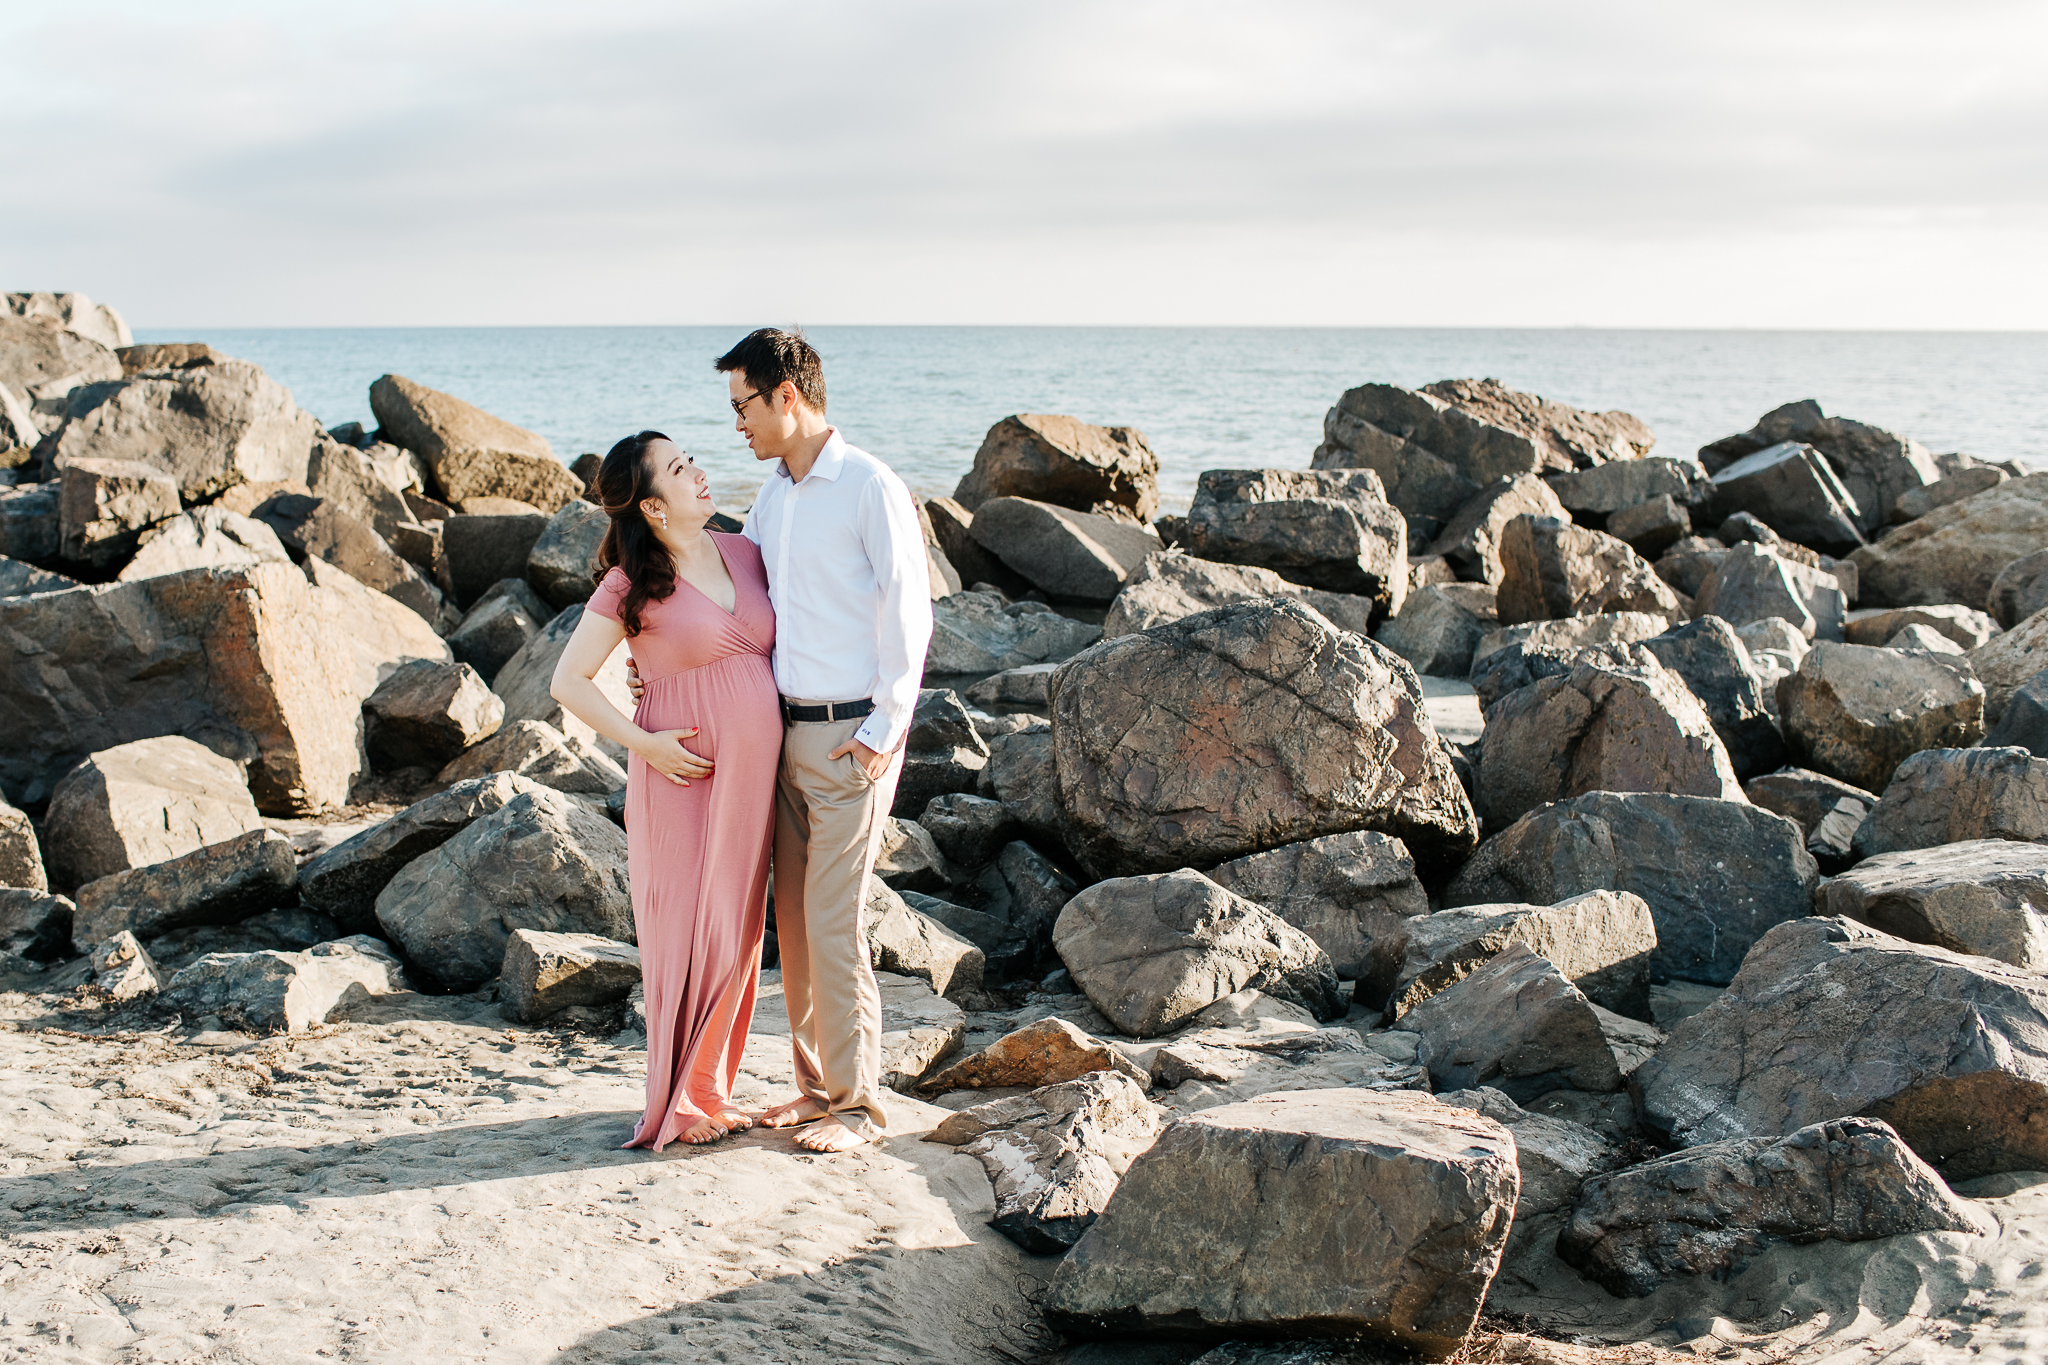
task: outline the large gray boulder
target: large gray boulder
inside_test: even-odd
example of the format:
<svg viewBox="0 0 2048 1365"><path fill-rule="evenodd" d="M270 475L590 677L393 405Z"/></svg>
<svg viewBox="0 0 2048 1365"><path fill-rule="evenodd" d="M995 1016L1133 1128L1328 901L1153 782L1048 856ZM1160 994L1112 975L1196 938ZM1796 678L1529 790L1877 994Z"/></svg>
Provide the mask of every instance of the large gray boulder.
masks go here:
<svg viewBox="0 0 2048 1365"><path fill-rule="evenodd" d="M1747 542L1727 550L1699 585L1694 605L1699 615L1719 616L1737 627L1776 617L1791 622L1806 639L1840 640L1847 611L1847 597L1834 575L1791 560L1762 545Z"/></svg>
<svg viewBox="0 0 2048 1365"><path fill-rule="evenodd" d="M1052 597L1109 604L1150 556L1163 548L1152 529L1121 518L1102 516L1018 497L988 499L976 510L971 530L976 541L1035 586Z"/></svg>
<svg viewBox="0 0 2048 1365"><path fill-rule="evenodd" d="M1428 548L1428 554L1443 557L1462 580L1496 586L1503 580L1499 545L1507 524L1518 516L1550 517L1569 520L1570 516L1546 482L1532 473L1493 481L1467 500Z"/></svg>
<svg viewBox="0 0 2048 1365"><path fill-rule="evenodd" d="M162 862L263 827L241 765L183 736L167 735L116 746L93 754L66 774L52 793L46 819L50 870L60 887L74 887L128 869Z"/></svg>
<svg viewBox="0 0 2048 1365"><path fill-rule="evenodd" d="M1657 946L1656 922L1644 900L1628 892L1593 891L1551 905L1470 905L1415 916L1374 942L1368 963L1357 979L1355 998L1364 1007L1382 1012L1393 1022L1465 977L1508 947L1521 944L1553 964L1578 989L1597 1005L1634 1019L1650 1018L1650 968Z"/></svg>
<svg viewBox="0 0 2048 1365"><path fill-rule="evenodd" d="M401 869L375 898L378 923L411 965L451 991L471 990L498 974L510 933L517 929L589 933L629 943L636 942L623 831L573 798L545 789L528 790Z"/></svg>
<svg viewBox="0 0 2048 1365"><path fill-rule="evenodd" d="M505 705L475 670L465 663L417 660L401 665L362 703L366 722L366 745L373 765L388 769L422 765L438 769L500 729Z"/></svg>
<svg viewBox="0 0 2048 1365"><path fill-rule="evenodd" d="M1579 652L1603 645L1625 645L1652 638L1670 629L1666 616L1641 612L1620 612L1522 623L1486 632L1474 650L1472 678L1485 706L1514 690L1577 665ZM1598 657L1634 660L1634 651L1602 652ZM1506 668L1490 686L1482 683L1482 674ZM1514 654L1514 658L1495 660L1496 654Z"/></svg>
<svg viewBox="0 0 2048 1365"><path fill-rule="evenodd" d="M1335 629L1323 617L1291 600L1267 600L1218 609L1101 645L1061 667L1051 682L1052 721L1060 800L1069 846L1097 874L1201 866L1325 834L1368 828L1395 835L1424 861L1459 855L1476 840L1476 819L1426 714L1419 683L1405 662L1364 637Z"/></svg>
<svg viewBox="0 0 2048 1365"><path fill-rule="evenodd" d="M1502 534L1500 552L1503 573L1496 595L1497 616L1503 625L1562 618L1624 612L1647 612L1675 620L1685 615L1675 593L1640 556L1618 539L1555 518L1522 516L1510 521Z"/></svg>
<svg viewBox="0 0 2048 1365"><path fill-rule="evenodd" d="M58 507L61 557L102 574L132 556L148 528L178 517L180 506L176 480L155 466L141 461L80 457L68 463L59 477Z"/></svg>
<svg viewBox="0 0 2048 1365"><path fill-rule="evenodd" d="M1793 542L1830 553L1846 553L1863 545L1866 519L1862 508L1817 450L1796 442L1784 442L1755 452L1719 470L1713 477L1712 493L1706 505L1709 523L1745 511Z"/></svg>
<svg viewBox="0 0 2048 1365"><path fill-rule="evenodd" d="M1984 714L1987 724L1996 724L2001 720L2012 696L2044 668L2048 668L2048 608L2023 620L2011 629L1969 652L1969 666L1985 688Z"/></svg>
<svg viewBox="0 0 2048 1365"><path fill-rule="evenodd" d="M0 385L23 395L61 384L66 392L70 387L121 378L123 367L111 348L95 339L80 335L63 326L61 317L31 316L0 308Z"/></svg>
<svg viewBox="0 0 2048 1365"><path fill-rule="evenodd" d="M2005 630L2011 630L2022 621L2048 608L2048 547L2022 556L2007 563L1995 577L1985 603L1985 609Z"/></svg>
<svg viewBox="0 0 2048 1365"><path fill-rule="evenodd" d="M136 554L118 574L118 581L127 582L198 568L234 567L266 562L286 562L290 558L274 530L263 522L210 505L196 509L150 527L142 534Z"/></svg>
<svg viewBox="0 0 2048 1365"><path fill-rule="evenodd" d="M1269 910L1304 933L1328 954L1340 979L1355 980L1365 968L1373 944L1400 931L1405 922L1428 911L1428 898L1417 878L1413 860L1401 840L1376 832L1354 831L1294 843L1220 864L1207 874L1214 883Z"/></svg>
<svg viewBox="0 0 2048 1365"><path fill-rule="evenodd" d="M304 904L328 915L345 930L361 932L376 928L375 900L399 870L437 848L476 822L520 797L539 790L541 785L509 772L460 781L310 859L297 875Z"/></svg>
<svg viewBox="0 0 2048 1365"><path fill-rule="evenodd" d="M1616 1296L1640 1298L1672 1278L1725 1277L1772 1243L1856 1242L1917 1232L1945 1231L1995 1235L1999 1224L1989 1213L1951 1192L1939 1174L1913 1153L1887 1123L1868 1118L1845 1118L1801 1128L1783 1137L1760 1137L1711 1143L1587 1180L1557 1243L1558 1255Z"/></svg>
<svg viewBox="0 0 2048 1365"><path fill-rule="evenodd" d="M1130 427L1101 427L1061 415L1019 414L1004 418L990 428L975 456L972 468L955 489L954 500L971 513L995 498L1020 497L1081 511L1113 516L1148 524L1158 512L1157 482L1159 463L1142 432Z"/></svg>
<svg viewBox="0 0 2048 1365"><path fill-rule="evenodd" d="M977 790L989 760L990 748L977 731L959 695L950 689L922 689L906 737L893 814L915 816L940 795Z"/></svg>
<svg viewBox="0 0 2048 1365"><path fill-rule="evenodd" d="M1770 771L1784 763L1785 749L1763 681L1740 637L1727 621L1717 616L1704 616L1643 642L1643 647L1667 669L1677 674L1708 716L1739 778Z"/></svg>
<svg viewBox="0 0 2048 1365"><path fill-rule="evenodd" d="M1017 839L1023 830L1000 801L968 793L947 793L931 798L916 821L930 836L943 855L961 867L980 868L992 862L1006 845Z"/></svg>
<svg viewBox="0 0 2048 1365"><path fill-rule="evenodd" d="M1616 460L1573 471L1547 474L1543 477L1573 521L1603 529L1606 518L1620 511L1668 497L1684 508L1701 503L1708 490L1708 477L1703 469L1692 461L1661 457L1648 457L1635 460Z"/></svg>
<svg viewBox="0 0 2048 1365"><path fill-rule="evenodd" d="M1399 615L1380 626L1373 638L1406 660L1420 674L1428 676L1463 677L1470 672L1475 652L1487 635L1498 627L1494 590L1483 584L1429 584L1410 593Z"/></svg>
<svg viewBox="0 0 2048 1365"><path fill-rule="evenodd" d="M438 392L400 376L386 374L370 385L370 404L387 438L420 456L430 468L439 491L451 502L482 496L505 497L525 502L548 514L579 498L584 490L543 437L498 418L448 394Z"/></svg>
<svg viewBox="0 0 2048 1365"><path fill-rule="evenodd" d="M2015 479L1941 508L1894 530L1850 556L1860 575L1862 602L1868 606L1987 602L1999 573L2016 559L2037 552L2048 539L2048 472Z"/></svg>
<svg viewBox="0 0 2048 1365"><path fill-rule="evenodd" d="M918 500L922 525L928 525L931 544L940 551L968 591L985 584L1007 595L1021 595L1031 588L1023 578L974 540L972 533L973 512L952 498L927 498Z"/></svg>
<svg viewBox="0 0 2048 1365"><path fill-rule="evenodd" d="M2048 846L1997 839L1985 839L1875 855L1822 885L1816 897L1816 913L1847 917L1907 940L1990 958L2036 973L2048 968Z"/></svg>
<svg viewBox="0 0 2048 1365"><path fill-rule="evenodd" d="M1811 649L1795 673L1777 683L1777 699L1786 742L1796 762L1869 791L1882 791L1901 762L1920 750L1973 745L1984 733L1984 690L1966 661L1952 656L1823 642Z"/></svg>
<svg viewBox="0 0 2048 1365"><path fill-rule="evenodd" d="M1599 1131L1571 1120L1524 1109L1502 1092L1489 1086L1475 1089L1439 1092L1435 1097L1445 1105L1473 1110L1508 1127L1515 1140L1520 1183L1512 1235L1518 1240L1540 1234L1537 1216L1570 1208L1586 1179L1624 1165L1623 1154ZM1596 1098L1585 1092L1552 1092L1556 1095ZM1625 1098L1600 1096L1609 1100Z"/></svg>
<svg viewBox="0 0 2048 1365"><path fill-rule="evenodd" d="M998 801L1023 830L1054 845L1063 844L1065 820L1061 805L1057 750L1051 727L1042 725L994 737L989 743L989 755L976 788L977 793Z"/></svg>
<svg viewBox="0 0 2048 1365"><path fill-rule="evenodd" d="M1310 938L1269 911L1190 870L1100 882L1077 895L1059 913L1053 932L1054 946L1076 982L1100 1012L1127 1035L1150 1038L1171 1031L1205 1007L1241 989L1253 989L1303 1007L1320 1019L1340 1018L1346 1009L1329 956Z"/></svg>
<svg viewBox="0 0 2048 1365"><path fill-rule="evenodd" d="M1709 717L1680 678L1649 658L1632 667L1589 661L1506 696L1487 711L1475 784L1480 817L1495 829L1510 824L1538 806L1591 792L1658 792L1733 800L1743 800L1737 776Z"/></svg>
<svg viewBox="0 0 2048 1365"><path fill-rule="evenodd" d="M1606 531L1624 542L1647 560L1653 561L1677 543L1690 537L1692 529L1689 511L1670 496L1664 496L1653 501L1621 510L1608 519Z"/></svg>
<svg viewBox="0 0 2048 1365"><path fill-rule="evenodd" d="M1983 839L2048 842L2048 761L2020 748L1977 748L1973 749L1932 749L1913 754L1898 766L1857 839L1858 851L1870 855Z"/></svg>
<svg viewBox="0 0 2048 1365"><path fill-rule="evenodd" d="M365 999L410 988L401 965L383 942L367 936L354 936L293 952L211 953L177 972L162 989L161 1006L194 1017L216 1016L227 1026L261 1034L281 1031L297 1033L344 1015L351 1006Z"/></svg>
<svg viewBox="0 0 2048 1365"><path fill-rule="evenodd" d="M1553 963L1515 942L1400 1017L1402 1030L1420 1036L1416 1060L1429 1071L1435 1089L1452 1090L1491 1086L1520 1102L1561 1088L1609 1093L1622 1089L1623 1078L1593 1005Z"/></svg>
<svg viewBox="0 0 2048 1365"><path fill-rule="evenodd" d="M1677 795L1595 793L1536 810L1481 846L1443 893L1447 907L1513 902L1550 905L1594 890L1630 891L1648 904L1657 929L1656 972L1717 985L1731 980L1748 950L1772 925L1807 915L1819 872L1796 823L1743 802Z"/></svg>
<svg viewBox="0 0 2048 1365"><path fill-rule="evenodd" d="M1217 607L1272 596L1302 597L1305 590L1270 569L1223 563L1190 555L1181 549L1170 549L1150 556L1120 591L1104 619L1101 636L1112 639L1168 623Z"/></svg>
<svg viewBox="0 0 2048 1365"><path fill-rule="evenodd" d="M160 734L203 735L249 761L247 784L259 809L282 816L347 804L352 779L362 770L360 704L387 671L409 658L447 658L446 647L418 615L323 564L310 560L306 572L288 564L266 563L228 570L195 570L139 581L0 601L0 634L11 646L0 658L0 727L10 738L0 749L0 787L14 800L40 801L63 773L89 754Z"/></svg>
<svg viewBox="0 0 2048 1365"><path fill-rule="evenodd" d="M72 935L81 952L125 930L145 940L189 926L235 923L285 904L291 899L298 871L291 840L273 830L258 829L153 865L134 868L89 882L79 888Z"/></svg>
<svg viewBox="0 0 2048 1365"><path fill-rule="evenodd" d="M1850 419L1826 416L1816 401L1806 400L1783 405L1764 416L1752 430L1702 446L1698 456L1709 472L1719 474L1743 459L1785 443L1802 443L1818 452L1855 506L1859 528L1867 534L1883 526L1900 495L1936 481L1941 476L1934 457L1917 442L1887 430Z"/></svg>
<svg viewBox="0 0 2048 1365"><path fill-rule="evenodd" d="M0 887L25 888L39 891L48 890L48 880L39 842L31 820L27 814L0 798Z"/></svg>
<svg viewBox="0 0 2048 1365"><path fill-rule="evenodd" d="M934 629L925 664L927 675L984 674L1037 663L1064 661L1102 638L1102 628L1064 617L1042 602L1026 601L1007 603L997 595L969 591L950 596L933 603Z"/></svg>
<svg viewBox="0 0 2048 1365"><path fill-rule="evenodd" d="M1270 568L1288 580L1308 587L1371 598L1378 618L1399 614L1408 587L1407 528L1401 513L1387 502L1378 476L1368 471L1306 471L1273 469L1205 470L1184 525L1190 552L1205 559Z"/></svg>
<svg viewBox="0 0 2048 1365"><path fill-rule="evenodd" d="M596 584L596 555L611 521L602 509L580 498L564 503L548 521L527 555L525 579L552 608L559 609L588 600Z"/></svg>
<svg viewBox="0 0 2048 1365"><path fill-rule="evenodd" d="M1131 1166L1099 1218L1054 1272L1045 1310L1051 1324L1069 1337L1138 1336L1147 1338L1260 1334L1374 1336L1435 1360L1450 1357L1473 1328L1505 1245L1519 1184L1509 1130L1479 1115L1411 1092L1340 1089L1285 1092L1214 1108L1176 1122Z"/></svg>
<svg viewBox="0 0 2048 1365"><path fill-rule="evenodd" d="M950 1115L925 1140L956 1146L980 1160L994 1188L996 1209L989 1223L1025 1250L1040 1255L1056 1255L1069 1250L1096 1221L1135 1151L1160 1129L1159 1112L1133 1078L1110 1071L1102 1071L992 1101Z"/></svg>
<svg viewBox="0 0 2048 1365"><path fill-rule="evenodd" d="M1791 1133L1807 1125L1855 1115L1883 1119L1949 1182L2003 1170L2041 1170L2048 1153L2048 979L1990 959L1907 942L1851 920L1815 917L1777 926L1757 943L1723 997L1676 1026L1663 1049L1634 1073L1630 1084L1645 1123L1680 1146Z"/></svg>
<svg viewBox="0 0 2048 1365"><path fill-rule="evenodd" d="M447 763L435 776L435 782L452 785L500 772L515 774L552 789L572 794L605 798L625 789L628 779L624 769L601 751L572 741L544 722L522 720L503 727Z"/></svg>
<svg viewBox="0 0 2048 1365"><path fill-rule="evenodd" d="M554 933L522 928L513 931L508 938L500 970L502 1009L508 1019L533 1023L573 1006L602 1007L623 1001L642 980L641 956L637 947L601 936L581 933Z"/></svg>

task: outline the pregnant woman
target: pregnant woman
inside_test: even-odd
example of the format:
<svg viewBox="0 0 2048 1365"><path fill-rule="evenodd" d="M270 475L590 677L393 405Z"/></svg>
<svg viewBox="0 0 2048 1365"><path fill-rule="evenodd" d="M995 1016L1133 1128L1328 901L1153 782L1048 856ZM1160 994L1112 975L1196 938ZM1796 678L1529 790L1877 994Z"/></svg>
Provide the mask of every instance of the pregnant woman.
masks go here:
<svg viewBox="0 0 2048 1365"><path fill-rule="evenodd" d="M764 928L782 722L770 658L776 627L760 550L743 536L706 530L714 510L706 477L680 449L659 432L644 431L613 446L603 462L594 487L611 524L597 556L603 576L554 673L551 692L570 712L630 751L626 822L631 890L642 961L648 1031L646 1109L628 1145L659 1149L677 1138L698 1146L754 1124L730 1102L754 1008ZM645 693L632 719L618 711L593 681L618 644L629 638Z"/></svg>

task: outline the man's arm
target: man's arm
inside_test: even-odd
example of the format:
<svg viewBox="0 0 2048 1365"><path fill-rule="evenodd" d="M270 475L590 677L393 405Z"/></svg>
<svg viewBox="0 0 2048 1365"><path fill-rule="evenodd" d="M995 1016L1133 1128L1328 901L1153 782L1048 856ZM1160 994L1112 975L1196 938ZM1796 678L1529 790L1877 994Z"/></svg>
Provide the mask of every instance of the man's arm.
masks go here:
<svg viewBox="0 0 2048 1365"><path fill-rule="evenodd" d="M915 710L932 626L928 567L921 528L908 489L897 480L876 480L863 496L858 529L879 586L875 615L881 680L873 700L876 708L855 733L854 739L877 755L888 756L903 744Z"/></svg>

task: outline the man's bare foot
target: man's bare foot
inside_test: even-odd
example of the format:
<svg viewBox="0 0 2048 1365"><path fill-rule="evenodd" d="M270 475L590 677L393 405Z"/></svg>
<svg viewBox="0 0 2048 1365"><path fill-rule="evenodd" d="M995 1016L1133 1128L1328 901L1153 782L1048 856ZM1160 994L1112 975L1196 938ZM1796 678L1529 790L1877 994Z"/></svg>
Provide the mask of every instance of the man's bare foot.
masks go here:
<svg viewBox="0 0 2048 1365"><path fill-rule="evenodd" d="M841 1152L869 1142L870 1138L854 1131L835 1117L828 1117L794 1139L799 1147L816 1152Z"/></svg>
<svg viewBox="0 0 2048 1365"><path fill-rule="evenodd" d="M682 1132L681 1140L689 1145L705 1145L725 1137L729 1130L713 1118L701 1115L696 1122Z"/></svg>
<svg viewBox="0 0 2048 1365"><path fill-rule="evenodd" d="M755 1124L755 1118L746 1112L730 1107L722 1107L712 1110L712 1118L729 1132L742 1132L750 1130Z"/></svg>
<svg viewBox="0 0 2048 1365"><path fill-rule="evenodd" d="M759 1121L762 1127L773 1129L792 1127L815 1122L824 1117L825 1110L808 1096L799 1098L771 1108L764 1112Z"/></svg>

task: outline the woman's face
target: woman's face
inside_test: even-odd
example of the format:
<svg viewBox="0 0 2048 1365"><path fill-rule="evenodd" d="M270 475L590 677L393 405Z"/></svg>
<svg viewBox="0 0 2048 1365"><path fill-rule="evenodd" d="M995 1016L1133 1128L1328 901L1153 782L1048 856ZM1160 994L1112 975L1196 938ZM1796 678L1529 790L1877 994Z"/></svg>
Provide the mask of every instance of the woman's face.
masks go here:
<svg viewBox="0 0 2048 1365"><path fill-rule="evenodd" d="M707 477L682 450L669 440L649 442L645 456L649 469L648 497L643 500L643 509L658 525L661 519L652 515L658 511L665 512L669 517L686 522L708 520L714 510Z"/></svg>

